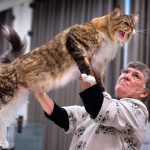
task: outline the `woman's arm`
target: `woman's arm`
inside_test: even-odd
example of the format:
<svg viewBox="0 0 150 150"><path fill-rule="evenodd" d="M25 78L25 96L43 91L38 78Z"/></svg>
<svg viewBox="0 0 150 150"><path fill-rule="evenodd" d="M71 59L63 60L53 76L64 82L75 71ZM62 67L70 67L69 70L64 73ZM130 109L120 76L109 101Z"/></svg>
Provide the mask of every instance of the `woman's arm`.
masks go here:
<svg viewBox="0 0 150 150"><path fill-rule="evenodd" d="M69 129L69 120L68 115L65 109L60 107L55 103L54 102L44 91L40 90L36 87L32 85L33 86L28 87L27 85L23 84L20 85L24 87L25 88L29 88L32 92L44 111L46 117L62 128L66 131Z"/></svg>
<svg viewBox="0 0 150 150"><path fill-rule="evenodd" d="M98 114L100 110L103 103L104 95L103 97L104 88L102 87L100 87L100 85L95 83L92 85L87 82L83 81L82 78L80 78L81 82L81 87L83 90L80 94L80 96L83 102L85 108L88 113L90 114L91 118L94 118L92 119L96 118L96 117Z"/></svg>
<svg viewBox="0 0 150 150"><path fill-rule="evenodd" d="M36 90L32 88L32 92L33 92L35 97L40 104L44 111L49 115L51 115L53 111L54 107L54 102L53 101L45 92Z"/></svg>

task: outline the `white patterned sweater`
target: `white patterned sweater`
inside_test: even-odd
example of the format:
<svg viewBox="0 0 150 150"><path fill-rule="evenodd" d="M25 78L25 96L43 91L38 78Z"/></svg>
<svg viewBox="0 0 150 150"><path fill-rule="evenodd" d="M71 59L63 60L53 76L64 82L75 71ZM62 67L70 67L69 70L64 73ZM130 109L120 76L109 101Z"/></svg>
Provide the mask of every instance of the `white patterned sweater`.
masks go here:
<svg viewBox="0 0 150 150"><path fill-rule="evenodd" d="M104 97L103 103L99 113L95 119L90 118L90 116L86 111L84 107L80 106L74 106L62 107L67 111L69 118L69 129L66 133L74 133L70 148L69 150L139 150L142 144L146 130L148 121L148 112L146 107L141 101L134 99L129 98L125 98L118 100Z"/></svg>

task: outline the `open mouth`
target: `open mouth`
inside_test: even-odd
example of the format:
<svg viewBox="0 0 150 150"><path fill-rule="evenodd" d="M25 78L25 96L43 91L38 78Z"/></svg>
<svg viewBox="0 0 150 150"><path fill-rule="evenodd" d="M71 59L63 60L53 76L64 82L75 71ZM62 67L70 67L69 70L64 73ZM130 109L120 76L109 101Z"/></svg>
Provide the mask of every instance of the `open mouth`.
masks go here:
<svg viewBox="0 0 150 150"><path fill-rule="evenodd" d="M122 41L126 40L125 39L125 32L121 30L119 30L118 33L119 39Z"/></svg>

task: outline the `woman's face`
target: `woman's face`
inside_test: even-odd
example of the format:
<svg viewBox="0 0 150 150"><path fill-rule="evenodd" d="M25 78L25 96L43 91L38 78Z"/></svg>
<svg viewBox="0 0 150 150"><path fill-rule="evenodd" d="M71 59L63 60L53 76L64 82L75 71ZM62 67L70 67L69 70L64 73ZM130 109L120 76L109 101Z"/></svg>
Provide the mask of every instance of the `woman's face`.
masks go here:
<svg viewBox="0 0 150 150"><path fill-rule="evenodd" d="M130 98L140 99L144 98L148 94L146 90L144 89L145 83L145 78L144 74L140 71L134 68L130 67L128 68L123 70L121 74L118 79L117 83L115 87L115 90L116 96L118 99L127 97Z"/></svg>

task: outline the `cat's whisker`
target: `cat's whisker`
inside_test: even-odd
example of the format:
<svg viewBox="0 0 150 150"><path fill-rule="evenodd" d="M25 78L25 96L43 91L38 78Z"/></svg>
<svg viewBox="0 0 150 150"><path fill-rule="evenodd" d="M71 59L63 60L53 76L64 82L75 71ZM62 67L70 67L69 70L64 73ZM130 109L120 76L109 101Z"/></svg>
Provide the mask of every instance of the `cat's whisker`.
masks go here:
<svg viewBox="0 0 150 150"><path fill-rule="evenodd" d="M138 22L138 24L143 24L143 21L144 23L146 18L142 17L141 17L140 18Z"/></svg>
<svg viewBox="0 0 150 150"><path fill-rule="evenodd" d="M135 33L139 34L143 35L141 34L149 35L150 33L149 31L150 31L150 30L141 30L140 30Z"/></svg>
<svg viewBox="0 0 150 150"><path fill-rule="evenodd" d="M135 38L139 39L137 40L142 39L143 40L147 39L148 35L147 37L146 34L142 33L144 34L138 33L136 35L135 33Z"/></svg>
<svg viewBox="0 0 150 150"><path fill-rule="evenodd" d="M143 38L145 39L149 37L149 33L148 30L150 29L145 29L147 30L140 30L136 31L134 35L139 37L140 38L138 39Z"/></svg>
<svg viewBox="0 0 150 150"><path fill-rule="evenodd" d="M144 33L142 34L138 33L140 34L137 33L135 36L136 38L136 36L144 38L142 37L146 37L145 38L149 37L149 35L145 33L144 35Z"/></svg>
<svg viewBox="0 0 150 150"><path fill-rule="evenodd" d="M148 33L150 30L150 29L146 29L148 30L136 30L135 33Z"/></svg>

